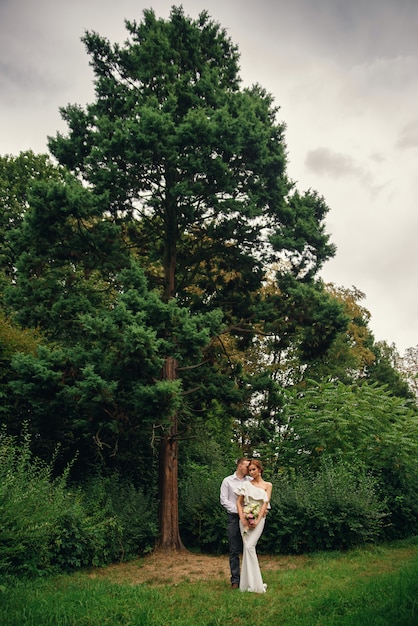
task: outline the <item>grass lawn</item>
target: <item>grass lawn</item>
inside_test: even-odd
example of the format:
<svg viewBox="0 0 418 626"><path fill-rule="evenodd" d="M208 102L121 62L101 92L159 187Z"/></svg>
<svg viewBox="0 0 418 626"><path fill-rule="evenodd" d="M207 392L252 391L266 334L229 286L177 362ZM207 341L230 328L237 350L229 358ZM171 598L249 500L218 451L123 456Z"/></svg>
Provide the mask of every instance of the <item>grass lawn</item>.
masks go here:
<svg viewBox="0 0 418 626"><path fill-rule="evenodd" d="M162 556L145 557L127 564L28 581L7 579L0 582L0 625L5 626L114 626L118 625L169 626L255 625L265 626L418 626L418 537L409 540L359 549L344 553L320 553L302 556L259 557L263 578L268 585L267 594L249 594L230 589L225 573L226 556L216 557L201 555L175 555L176 568L171 568Z"/></svg>

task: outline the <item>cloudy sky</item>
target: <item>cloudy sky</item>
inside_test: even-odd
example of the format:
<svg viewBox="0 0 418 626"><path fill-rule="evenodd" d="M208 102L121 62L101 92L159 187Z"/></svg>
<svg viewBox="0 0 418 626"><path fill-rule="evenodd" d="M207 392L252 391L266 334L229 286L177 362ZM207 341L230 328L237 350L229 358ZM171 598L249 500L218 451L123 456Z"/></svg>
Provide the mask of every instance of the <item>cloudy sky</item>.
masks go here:
<svg viewBox="0 0 418 626"><path fill-rule="evenodd" d="M286 123L290 175L301 192L311 187L324 196L330 210L326 225L337 248L336 257L325 266L321 277L342 287L360 289L366 297L363 303L371 313L371 327L376 339L395 344L400 353L418 344L418 266L417 258L418 204L418 0L233 0L148 0L0 0L0 154L18 155L21 150L47 152L47 136L66 129L58 110L70 102L84 105L93 99L92 73L81 38L85 30L93 30L115 42L126 40L125 19L141 21L143 9L153 8L158 16L167 18L172 4L182 4L186 13L194 18L204 9L224 27L241 52L241 76L245 85L258 82L271 93L280 109L280 119Z"/></svg>

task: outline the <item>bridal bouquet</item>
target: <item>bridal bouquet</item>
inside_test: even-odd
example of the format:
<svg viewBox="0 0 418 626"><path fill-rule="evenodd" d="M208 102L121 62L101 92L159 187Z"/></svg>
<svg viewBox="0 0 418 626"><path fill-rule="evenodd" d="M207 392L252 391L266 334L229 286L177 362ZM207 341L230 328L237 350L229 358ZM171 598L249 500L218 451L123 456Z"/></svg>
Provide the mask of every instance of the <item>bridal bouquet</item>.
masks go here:
<svg viewBox="0 0 418 626"><path fill-rule="evenodd" d="M249 527L250 531L253 526L254 526L255 522L258 517L260 510L260 504L258 503L254 503L252 504L248 504L244 506L244 515L249 524ZM247 531L248 530L243 531L246 533Z"/></svg>

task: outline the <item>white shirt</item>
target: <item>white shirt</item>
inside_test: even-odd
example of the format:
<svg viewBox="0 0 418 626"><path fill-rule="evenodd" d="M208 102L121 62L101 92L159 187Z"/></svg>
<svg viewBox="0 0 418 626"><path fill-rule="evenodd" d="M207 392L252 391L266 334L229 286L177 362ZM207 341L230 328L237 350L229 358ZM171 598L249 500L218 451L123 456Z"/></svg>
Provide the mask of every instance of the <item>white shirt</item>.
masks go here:
<svg viewBox="0 0 418 626"><path fill-rule="evenodd" d="M238 513L236 504L237 500L237 496L235 490L246 481L252 479L248 476L244 476L241 480L237 475L235 471L234 474L226 477L222 482L220 490L220 501L221 505L225 508L228 513Z"/></svg>

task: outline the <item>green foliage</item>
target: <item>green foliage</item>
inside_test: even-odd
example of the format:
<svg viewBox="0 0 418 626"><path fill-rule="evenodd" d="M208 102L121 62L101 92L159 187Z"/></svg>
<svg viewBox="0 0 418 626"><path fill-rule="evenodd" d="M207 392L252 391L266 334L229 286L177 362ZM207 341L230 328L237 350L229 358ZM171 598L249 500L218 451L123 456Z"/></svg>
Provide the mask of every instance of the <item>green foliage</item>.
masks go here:
<svg viewBox="0 0 418 626"><path fill-rule="evenodd" d="M63 178L63 171L61 167L54 165L48 155L36 155L30 150L21 153L15 157L8 155L0 157L0 292L15 274L15 266L16 255L11 244L10 233L21 224L29 205L28 198L32 185L37 181L44 180L57 181Z"/></svg>
<svg viewBox="0 0 418 626"><path fill-rule="evenodd" d="M50 556L52 566L63 572L89 566L99 566L130 559L151 550L157 537L157 503L151 496L145 496L141 488L136 488L130 480L123 479L116 473L110 476L96 476L84 481L83 485L76 488L72 507L60 517L51 543Z"/></svg>
<svg viewBox="0 0 418 626"><path fill-rule="evenodd" d="M219 502L220 483L224 477L219 470L215 472L208 466L199 466L191 463L188 467L187 476L179 483L179 519L183 542L190 549L197 549L213 553L220 553L226 551L228 544L226 533L226 515Z"/></svg>
<svg viewBox="0 0 418 626"><path fill-rule="evenodd" d="M406 377L396 368L396 362L399 358L399 355L394 344L390 345L383 341L374 344L371 348L375 358L367 369L368 379L372 382L377 382L379 385L384 386L394 395L400 397L410 399L414 398L414 395L408 384Z"/></svg>
<svg viewBox="0 0 418 626"><path fill-rule="evenodd" d="M258 548L261 552L270 554L289 553L301 553L323 550L344 549L370 542L376 543L384 537L388 520L388 510L377 481L359 464L335 463L331 459L322 462L318 471L289 476L285 474L269 476L273 483L272 508L268 514L266 528ZM189 463L187 473L180 481L180 524L183 538L188 547L218 553L227 551L226 515L219 502L219 490L221 481L229 471L208 463L206 466Z"/></svg>
<svg viewBox="0 0 418 626"><path fill-rule="evenodd" d="M400 537L418 533L418 500L413 496L418 486L418 424L415 412L405 400L374 384L346 385L341 383L323 382L298 391L289 396L285 411L287 426L280 431L277 441L282 467L302 468L309 467L314 470L319 466L321 458L343 459L347 463L359 462L377 479L381 491L387 499L390 514L387 531L388 536Z"/></svg>
<svg viewBox="0 0 418 626"><path fill-rule="evenodd" d="M324 380L330 377L334 380L339 380L344 383L349 384L365 378L368 366L374 361L375 357L372 350L372 335L369 325L371 314L361 303L366 295L354 287L349 290L332 284L326 284L325 288L329 295L342 305L349 320L347 329L339 333L329 351L321 358L307 365L302 378L306 381L310 379Z"/></svg>
<svg viewBox="0 0 418 626"><path fill-rule="evenodd" d="M9 384L15 374L11 364L13 357L16 353L30 354L34 354L41 341L40 334L31 329L24 329L14 323L0 308L0 416L2 420L6 420L11 411L9 404L10 400L10 393ZM20 432L20 423L17 427Z"/></svg>
<svg viewBox="0 0 418 626"><path fill-rule="evenodd" d="M282 458L284 462L293 466L312 465L324 454L336 457L343 456L348 460L361 459L369 467L380 460L381 467L387 463L392 467L401 461L401 456L406 455L403 460L412 460L410 456L418 442L414 416L402 399L394 397L383 388L376 385L360 384L345 385L339 382L324 381L320 383L309 381L305 387L288 393L285 412L288 427L283 436ZM401 439L401 432L410 434L409 442Z"/></svg>
<svg viewBox="0 0 418 626"><path fill-rule="evenodd" d="M82 495L78 494L73 500L70 507L59 518L50 539L49 552L50 565L57 571L71 571L89 566L102 566L117 559L123 539L123 532L120 522L116 516L110 516L107 511L96 509L91 513L88 512L89 507Z"/></svg>
<svg viewBox="0 0 418 626"><path fill-rule="evenodd" d="M150 551L154 546L158 531L157 524L157 513L158 503L154 494L145 495L143 486L135 486L130 479L115 472L109 475L99 475L93 476L83 482L81 487L87 512L92 515L108 517L117 521L120 534L112 533L108 538L106 545L108 562L127 560Z"/></svg>
<svg viewBox="0 0 418 626"><path fill-rule="evenodd" d="M261 546L263 551L269 553L304 553L323 550L345 549L365 543L376 542L382 539L387 518L387 507L380 494L377 481L367 474L363 467L358 464L350 465L328 461L322 463L318 473L304 473L291 477L284 475L275 478L271 504L273 508L268 515L265 534Z"/></svg>
<svg viewBox="0 0 418 626"><path fill-rule="evenodd" d="M10 232L10 240L15 258L15 279L5 291L5 299L19 321L27 326L41 327L50 338L71 341L77 337L77 322L80 314L93 312L106 299L112 298L112 276L128 263L126 249L120 242L120 228L106 217L101 216L97 199L74 177L68 174L60 181L41 180L33 184L28 194L29 206L20 225Z"/></svg>
<svg viewBox="0 0 418 626"><path fill-rule="evenodd" d="M6 433L6 429L2 428L0 435L0 511L1 523L0 546L0 571L8 571L32 574L50 566L50 541L59 524L59 518L65 514L72 501L66 490L67 473L57 478L52 478L53 468L42 461L32 457L30 449L30 438L27 431L23 432L22 441L18 442Z"/></svg>
<svg viewBox="0 0 418 626"><path fill-rule="evenodd" d="M225 530L226 526L226 515L219 501L220 485L225 475L233 470L225 468L225 458L237 457L241 455L239 448L226 441L224 431L225 425L220 422L218 411L219 407L215 404L208 413L204 421L195 419L192 437L184 441L180 451L179 492L179 518L182 539L187 548L213 553L220 553L226 551L228 543Z"/></svg>
<svg viewBox="0 0 418 626"><path fill-rule="evenodd" d="M150 549L156 537L156 504L154 500L145 497L141 489L135 488L130 481L121 479L116 476L91 480L82 488L69 489L68 471L54 479L52 464L48 465L32 455L30 448L30 437L25 430L21 442L8 435L3 427L0 438L0 513L2 522L0 536L0 572L29 575L55 571L68 571L91 565L97 566L135 556Z"/></svg>
<svg viewBox="0 0 418 626"><path fill-rule="evenodd" d="M194 362L203 346L209 342L209 336L219 328L219 313L191 314L188 309L180 308L174 299L165 304L157 291L149 291L142 270L134 265L114 277L120 287L108 302L104 303L93 312L92 307L73 316L70 323L76 330L78 341L73 331L74 341L71 345L53 344L41 346L35 354L16 353L12 361L14 376L9 385L14 406L13 416L31 414L31 429L37 436L34 440L37 453L46 458L60 441L62 459L68 459L79 453L74 469L90 469L100 459L103 464L128 471L131 477L143 471L152 492L154 476L148 473L152 465L152 442L163 434L172 412L183 408L186 402L181 392L188 379L170 381L162 379L162 371L166 354L173 354L184 367Z"/></svg>

